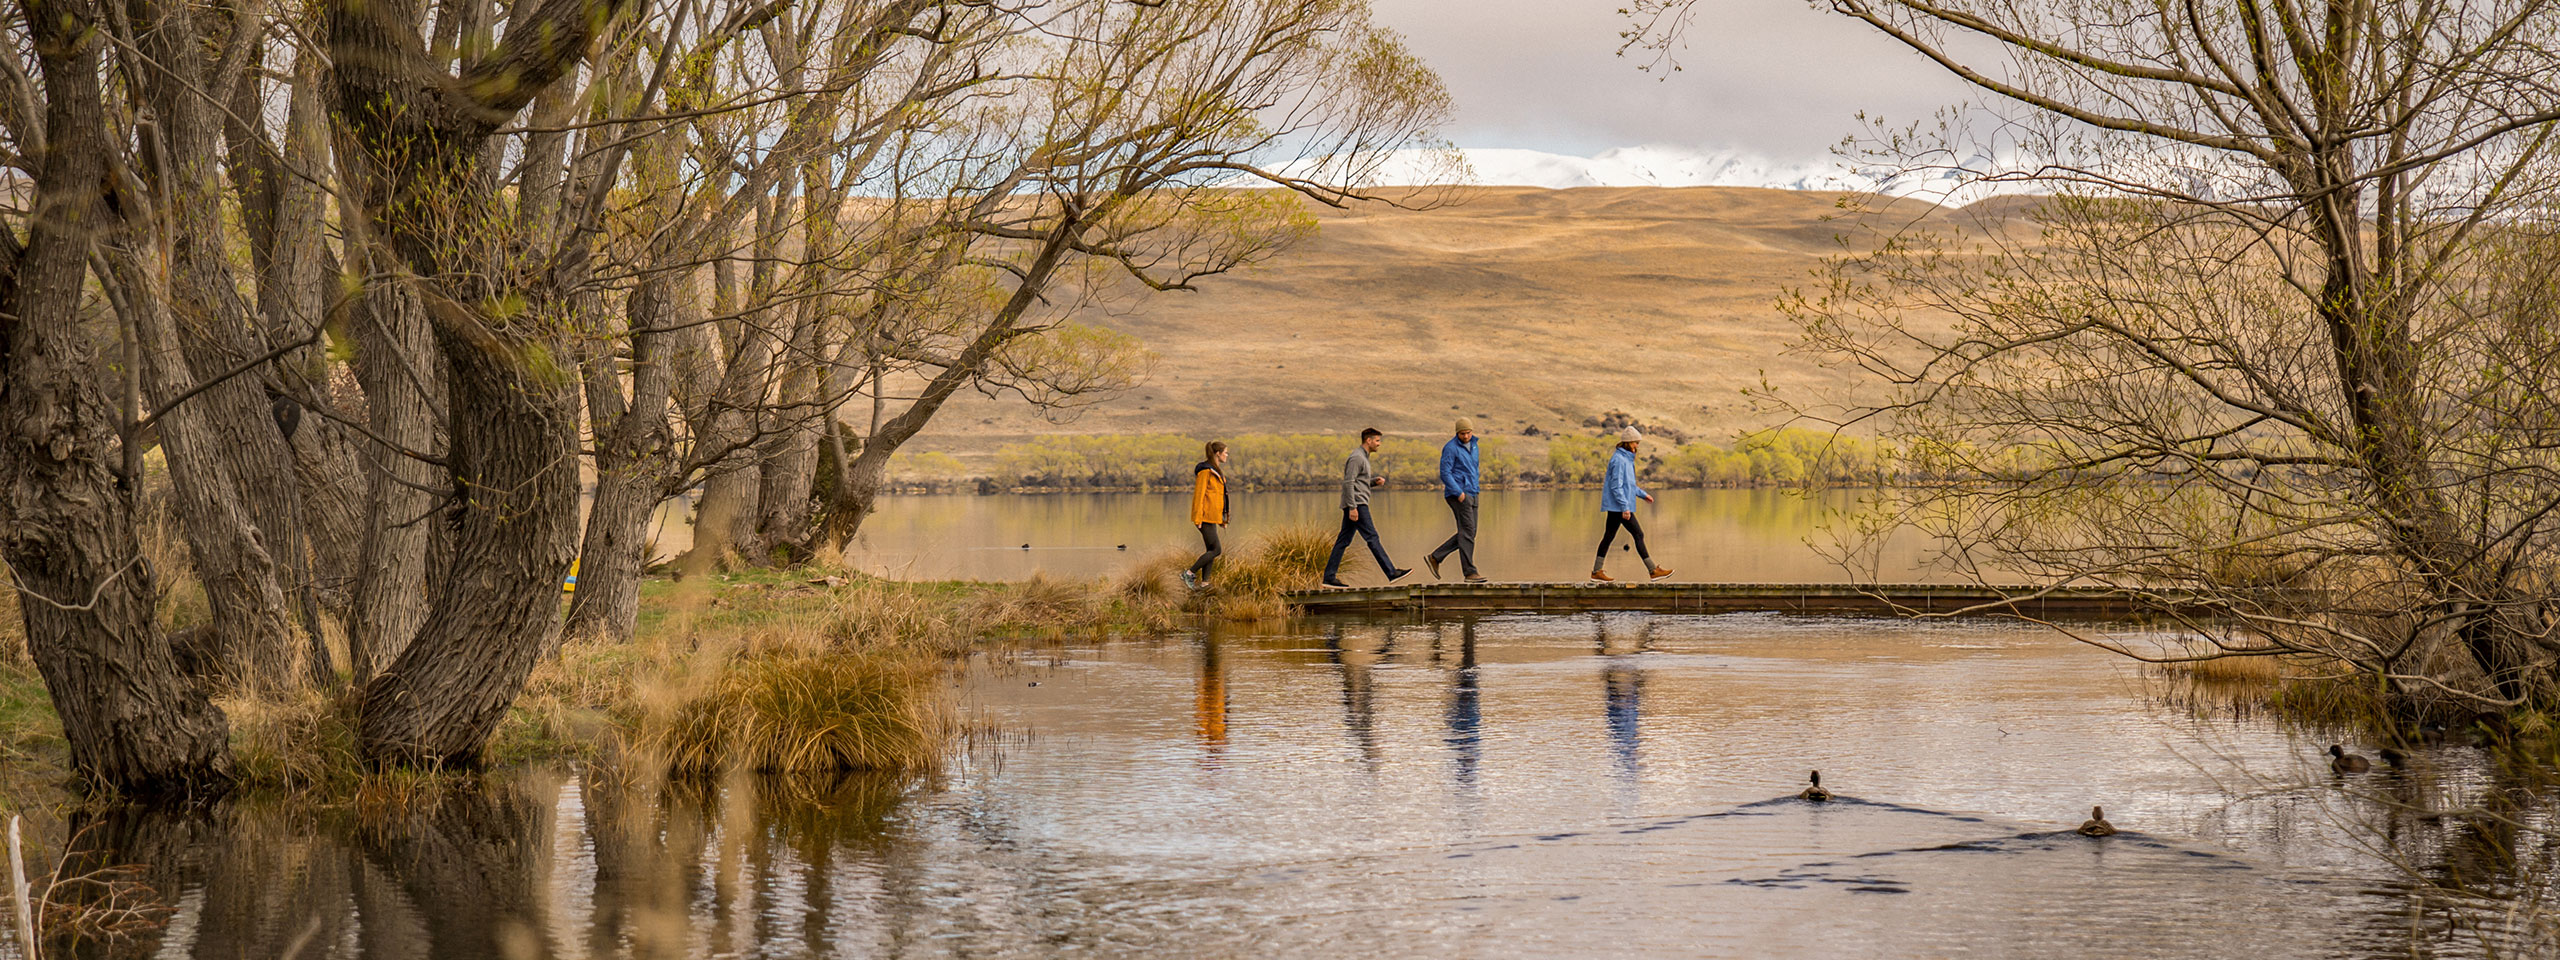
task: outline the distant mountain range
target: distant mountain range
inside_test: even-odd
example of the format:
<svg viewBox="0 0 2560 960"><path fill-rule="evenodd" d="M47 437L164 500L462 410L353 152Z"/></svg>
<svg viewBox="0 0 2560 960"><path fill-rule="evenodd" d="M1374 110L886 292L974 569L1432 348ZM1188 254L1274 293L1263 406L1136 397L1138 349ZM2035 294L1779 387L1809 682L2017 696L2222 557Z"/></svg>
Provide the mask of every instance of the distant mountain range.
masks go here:
<svg viewBox="0 0 2560 960"><path fill-rule="evenodd" d="M1869 172L1855 170L1837 158L1777 160L1741 151L1650 145L1613 148L1589 157L1507 148L1460 148L1473 172L1472 183L1487 186L1517 186L1562 189L1589 187L1753 187L1793 190L1852 191L1912 195L1944 190L1951 178L1935 173L1884 180ZM1419 151L1405 151L1389 161L1373 179L1379 185L1403 185L1432 179L1435 166Z"/></svg>

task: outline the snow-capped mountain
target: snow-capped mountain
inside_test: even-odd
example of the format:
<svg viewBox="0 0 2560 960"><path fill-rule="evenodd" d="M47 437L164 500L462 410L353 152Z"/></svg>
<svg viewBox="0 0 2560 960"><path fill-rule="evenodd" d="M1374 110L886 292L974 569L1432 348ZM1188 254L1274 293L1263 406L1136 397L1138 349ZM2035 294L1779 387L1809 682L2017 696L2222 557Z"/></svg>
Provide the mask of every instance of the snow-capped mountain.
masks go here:
<svg viewBox="0 0 2560 960"><path fill-rule="evenodd" d="M1860 190L1905 195L1942 192L1954 182L1950 174L1934 172L1883 179L1870 172L1857 171L1833 157L1785 161L1732 150L1719 151L1657 145L1613 148L1588 157L1509 148L1459 148L1472 172L1466 182L1487 186L1525 186L1561 189L1580 187L1627 187L1734 186L1802 190ZM1422 151L1399 151L1367 179L1378 186L1446 181L1446 154Z"/></svg>

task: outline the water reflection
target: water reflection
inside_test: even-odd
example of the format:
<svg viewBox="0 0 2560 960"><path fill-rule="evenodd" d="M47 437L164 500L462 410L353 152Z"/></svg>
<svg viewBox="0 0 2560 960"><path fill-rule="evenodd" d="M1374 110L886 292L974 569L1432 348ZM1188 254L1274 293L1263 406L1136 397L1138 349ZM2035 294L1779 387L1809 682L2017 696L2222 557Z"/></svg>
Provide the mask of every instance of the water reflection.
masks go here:
<svg viewBox="0 0 2560 960"><path fill-rule="evenodd" d="M1477 619L1472 617L1441 626L1441 636L1455 633L1459 650L1452 676L1452 692L1446 714L1447 734L1443 741L1451 748L1454 782L1463 789L1475 788L1482 759L1482 695L1479 670L1476 658Z"/></svg>
<svg viewBox="0 0 2560 960"><path fill-rule="evenodd" d="M1200 661L1194 706L1195 727L1204 759L1204 765L1213 766L1223 753L1227 738L1228 699L1225 670L1221 655L1222 643L1220 637L1210 636L1200 642Z"/></svg>
<svg viewBox="0 0 2560 960"><path fill-rule="evenodd" d="M1355 752L1363 763L1372 769L1383 759L1377 732L1375 693L1372 670L1390 651L1393 627L1348 630L1339 622L1328 628L1327 647L1332 662L1339 672L1345 731Z"/></svg>
<svg viewBox="0 0 2560 960"><path fill-rule="evenodd" d="M2326 743L2262 721L2201 719L2159 706L2115 660L2031 631L1754 617L1580 616L1388 624L1341 621L1296 631L1059 649L1048 663L977 672L966 690L976 720L1014 731L999 755L963 755L942 783L866 775L633 784L583 771L537 771L413 806L309 813L246 805L181 816L104 809L79 814L73 856L86 865L133 864L176 914L126 947L57 940L48 956L518 958L1508 955L1800 956L2338 957L2483 954L2482 942L2538 948L2556 940L2537 923L2554 865L2547 795L2459 745L2419 750L2408 770L2339 781L2309 762ZM1786 799L1815 762L1855 797L1820 807ZM2096 797L2128 833L2099 842L2068 832ZM2461 897L2413 897L2403 877L2429 876Z"/></svg>

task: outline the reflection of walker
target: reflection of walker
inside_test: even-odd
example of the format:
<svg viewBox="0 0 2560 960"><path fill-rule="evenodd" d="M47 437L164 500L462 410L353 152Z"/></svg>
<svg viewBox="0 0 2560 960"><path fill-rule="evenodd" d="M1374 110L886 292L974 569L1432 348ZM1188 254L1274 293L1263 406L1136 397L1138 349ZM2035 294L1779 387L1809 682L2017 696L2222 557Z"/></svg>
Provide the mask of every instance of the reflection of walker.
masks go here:
<svg viewBox="0 0 2560 960"><path fill-rule="evenodd" d="M1226 744L1228 707L1225 672L1218 639L1204 636L1199 677L1195 692L1195 731L1205 752L1212 755L1219 753Z"/></svg>

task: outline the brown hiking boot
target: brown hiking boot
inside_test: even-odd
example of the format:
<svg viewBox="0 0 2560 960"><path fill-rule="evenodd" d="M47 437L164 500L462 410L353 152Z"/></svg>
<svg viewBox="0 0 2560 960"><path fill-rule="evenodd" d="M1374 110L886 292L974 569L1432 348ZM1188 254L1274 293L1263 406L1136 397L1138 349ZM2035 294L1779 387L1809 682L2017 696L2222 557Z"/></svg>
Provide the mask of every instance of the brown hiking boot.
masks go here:
<svg viewBox="0 0 2560 960"><path fill-rule="evenodd" d="M1651 581L1660 581L1670 576L1673 571L1668 567L1650 567L1649 573Z"/></svg>
<svg viewBox="0 0 2560 960"><path fill-rule="evenodd" d="M1590 576L1590 580L1594 582L1614 582L1614 579L1606 573L1604 569L1595 569Z"/></svg>

